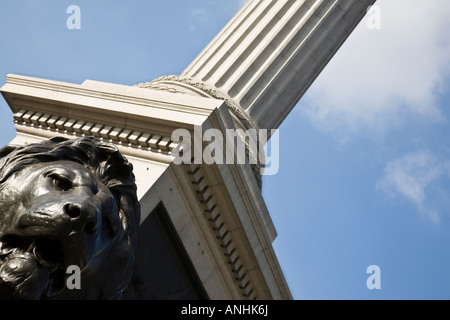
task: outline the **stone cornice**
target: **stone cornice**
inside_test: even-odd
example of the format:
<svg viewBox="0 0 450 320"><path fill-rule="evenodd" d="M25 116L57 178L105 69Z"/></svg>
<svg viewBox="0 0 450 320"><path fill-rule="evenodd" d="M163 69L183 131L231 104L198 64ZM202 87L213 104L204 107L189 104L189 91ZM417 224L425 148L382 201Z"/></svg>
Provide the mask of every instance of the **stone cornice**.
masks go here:
<svg viewBox="0 0 450 320"><path fill-rule="evenodd" d="M181 99L171 95L157 95L155 98L145 94L145 92L133 91L137 87L99 82L100 81L87 80L81 85L37 78L10 74L6 76L7 82L5 89L10 85L21 86L31 88L40 89L57 93L68 94L117 102L142 106L155 107L166 110L203 115L210 115L211 109L207 103L203 102L199 99L188 104L185 99ZM3 87L1 91L5 91Z"/></svg>
<svg viewBox="0 0 450 320"><path fill-rule="evenodd" d="M87 80L81 85L14 75L8 75L8 81L0 90L14 114L22 109L69 118L73 118L142 132L150 131L161 136L170 136L175 129L182 128L190 129L194 125L200 126L211 114L215 110L224 106L224 102L216 99L191 96L176 95L155 90L148 90L129 86L119 85Z"/></svg>

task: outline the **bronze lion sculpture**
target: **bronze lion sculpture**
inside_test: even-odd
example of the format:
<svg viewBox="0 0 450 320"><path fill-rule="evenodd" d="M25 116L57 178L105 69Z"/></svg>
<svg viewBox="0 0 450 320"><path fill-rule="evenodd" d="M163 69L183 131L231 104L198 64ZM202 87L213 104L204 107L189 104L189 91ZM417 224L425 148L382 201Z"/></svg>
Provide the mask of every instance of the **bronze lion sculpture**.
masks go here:
<svg viewBox="0 0 450 320"><path fill-rule="evenodd" d="M0 299L120 299L131 279L140 215L140 208L136 193L135 177L132 172L132 166L116 147L91 137L85 137L72 140L57 137L43 142L20 146L7 146L0 150ZM66 282L69 275L66 270L70 266L77 266L81 272L81 287L75 289L67 287Z"/></svg>

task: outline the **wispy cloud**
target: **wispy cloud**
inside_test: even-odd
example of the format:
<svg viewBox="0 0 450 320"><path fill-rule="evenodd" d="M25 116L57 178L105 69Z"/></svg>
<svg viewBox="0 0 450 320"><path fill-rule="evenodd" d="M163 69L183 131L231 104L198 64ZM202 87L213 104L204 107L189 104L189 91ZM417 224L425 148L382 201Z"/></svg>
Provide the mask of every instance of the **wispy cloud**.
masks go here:
<svg viewBox="0 0 450 320"><path fill-rule="evenodd" d="M205 22L208 20L208 14L206 9L204 8L196 8L191 10L191 15L196 21L204 23Z"/></svg>
<svg viewBox="0 0 450 320"><path fill-rule="evenodd" d="M384 134L393 127L404 125L406 120L415 118L426 123L444 120L436 99L443 90L444 79L450 75L450 38L447 33L450 28L450 1L446 0L425 1L421 0L378 0L376 4L381 8L381 30L370 30L364 19L310 89L304 99L304 107L301 111L311 119L317 126L326 131L330 131L344 141L364 132L377 135Z"/></svg>
<svg viewBox="0 0 450 320"><path fill-rule="evenodd" d="M190 10L190 22L188 26L188 27L191 32L195 31L198 26L200 25L204 25L208 20L208 12L206 8L202 7L203 8L194 8Z"/></svg>
<svg viewBox="0 0 450 320"><path fill-rule="evenodd" d="M441 179L450 177L450 162L439 161L434 155L427 151L418 151L406 155L398 159L388 162L384 169L383 176L376 184L376 188L388 195L394 197L399 195L413 204L421 214L435 223L439 223L441 213L437 211L435 200L431 192L428 192L431 188L436 187Z"/></svg>
<svg viewBox="0 0 450 320"><path fill-rule="evenodd" d="M203 2L203 6L199 7L194 7L190 8L189 13L189 22L188 27L191 32L195 31L199 28L203 28L208 27L208 23L214 20L216 12L222 12L230 13L230 18L240 9L243 7L248 0L219 1L213 0L207 0L209 1Z"/></svg>

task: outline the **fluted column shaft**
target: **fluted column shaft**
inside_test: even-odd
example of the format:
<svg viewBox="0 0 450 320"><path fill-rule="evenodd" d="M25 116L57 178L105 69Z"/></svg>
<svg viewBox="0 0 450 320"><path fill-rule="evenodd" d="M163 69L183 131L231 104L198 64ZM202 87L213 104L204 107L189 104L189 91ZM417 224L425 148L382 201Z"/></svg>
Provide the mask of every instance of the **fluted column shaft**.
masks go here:
<svg viewBox="0 0 450 320"><path fill-rule="evenodd" d="M245 112L257 128L276 129L292 109L366 13L368 7L376 0L250 0L186 69L180 76L203 82L228 97Z"/></svg>

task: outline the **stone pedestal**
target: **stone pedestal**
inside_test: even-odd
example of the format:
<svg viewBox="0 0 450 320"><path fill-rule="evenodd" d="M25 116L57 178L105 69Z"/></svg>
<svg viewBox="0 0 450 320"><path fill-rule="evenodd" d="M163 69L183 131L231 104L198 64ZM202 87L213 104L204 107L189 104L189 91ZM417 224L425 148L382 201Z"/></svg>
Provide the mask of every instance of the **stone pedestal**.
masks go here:
<svg viewBox="0 0 450 320"><path fill-rule="evenodd" d="M198 279L196 286L201 286L209 299L288 299L292 298L272 246L276 232L261 194L258 182L249 165L204 164L174 165L171 152L176 145L171 139L172 131L182 128L190 131L193 137L195 125L203 130L215 128L223 131L227 128L235 128L226 104L222 100L175 94L161 91L93 81L86 81L80 85L14 75L9 75L1 91L13 112L17 135L11 144L25 144L56 136L74 137L92 135L109 142L116 144L133 165L137 179L138 195L142 209L141 232L145 233L151 214L163 207L185 254L181 262L193 265L189 277ZM136 287L134 297L149 298L146 293L152 290L152 283L145 283L145 276L141 279L135 279ZM137 270L152 270L153 265L162 262L143 259ZM181 297L172 292L156 298ZM174 283L174 290L193 290ZM157 247L159 243L145 243L140 245L146 247Z"/></svg>

